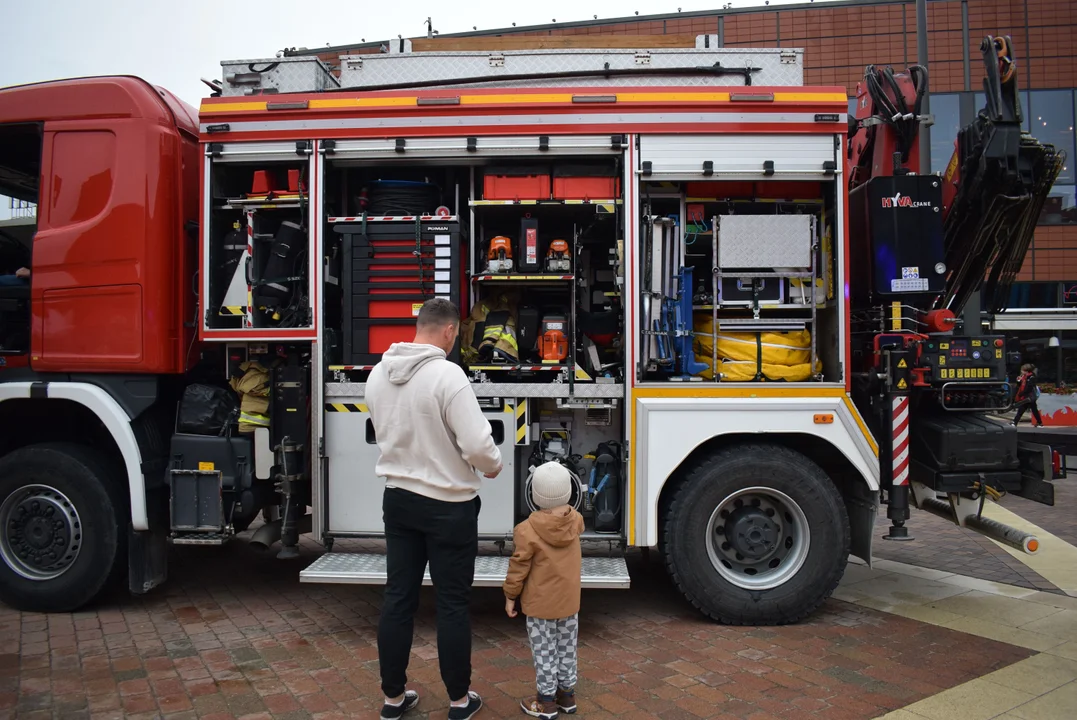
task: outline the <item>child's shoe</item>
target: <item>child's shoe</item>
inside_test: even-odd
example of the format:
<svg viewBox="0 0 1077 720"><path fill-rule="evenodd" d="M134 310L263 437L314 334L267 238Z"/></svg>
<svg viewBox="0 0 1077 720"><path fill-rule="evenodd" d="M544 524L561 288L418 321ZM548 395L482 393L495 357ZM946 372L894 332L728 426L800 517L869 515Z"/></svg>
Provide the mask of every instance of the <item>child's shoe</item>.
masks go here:
<svg viewBox="0 0 1077 720"><path fill-rule="evenodd" d="M528 715L543 720L555 720L559 714L558 704L553 700L546 700L539 696L533 696L520 702L521 709Z"/></svg>
<svg viewBox="0 0 1077 720"><path fill-rule="evenodd" d="M570 690L558 689L556 695L555 701L560 711L567 714L575 714L577 709L574 690Z"/></svg>

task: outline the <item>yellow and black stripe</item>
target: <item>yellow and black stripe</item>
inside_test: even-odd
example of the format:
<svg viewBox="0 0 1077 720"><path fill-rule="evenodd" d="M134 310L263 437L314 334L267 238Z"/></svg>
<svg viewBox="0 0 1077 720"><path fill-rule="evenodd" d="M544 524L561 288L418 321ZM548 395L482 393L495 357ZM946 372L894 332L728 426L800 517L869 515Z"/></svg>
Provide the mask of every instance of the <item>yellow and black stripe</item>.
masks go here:
<svg viewBox="0 0 1077 720"><path fill-rule="evenodd" d="M515 415L515 445L520 446L529 444L529 430L530 428L528 406L529 404L526 398L517 399L514 411Z"/></svg>
<svg viewBox="0 0 1077 720"><path fill-rule="evenodd" d="M364 404L350 403L326 403L325 408L326 412L368 412L368 406Z"/></svg>
<svg viewBox="0 0 1077 720"><path fill-rule="evenodd" d="M244 306L221 306L219 313L220 316L241 316L246 315L248 309Z"/></svg>

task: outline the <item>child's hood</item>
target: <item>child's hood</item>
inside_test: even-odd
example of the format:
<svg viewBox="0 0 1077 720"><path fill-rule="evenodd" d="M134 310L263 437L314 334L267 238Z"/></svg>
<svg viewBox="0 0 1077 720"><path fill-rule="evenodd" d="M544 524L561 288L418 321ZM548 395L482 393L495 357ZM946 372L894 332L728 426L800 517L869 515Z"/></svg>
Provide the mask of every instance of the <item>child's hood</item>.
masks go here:
<svg viewBox="0 0 1077 720"><path fill-rule="evenodd" d="M538 536L545 542L554 547L566 547L577 540L581 531L580 523L582 519L576 511L566 505L551 512L533 512L530 517L530 524Z"/></svg>

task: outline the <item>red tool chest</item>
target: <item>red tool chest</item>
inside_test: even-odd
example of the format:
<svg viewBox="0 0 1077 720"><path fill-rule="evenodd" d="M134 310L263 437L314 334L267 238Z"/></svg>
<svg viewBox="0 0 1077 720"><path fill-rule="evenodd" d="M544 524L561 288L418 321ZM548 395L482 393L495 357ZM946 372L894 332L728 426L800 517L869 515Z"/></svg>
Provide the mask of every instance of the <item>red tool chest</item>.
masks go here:
<svg viewBox="0 0 1077 720"><path fill-rule="evenodd" d="M421 305L430 298L443 297L460 305L462 264L461 257L463 238L462 230L456 218L417 219L348 218L331 220L335 232L341 236L343 260L341 274L343 297L342 361L346 365L371 365L380 361L381 355L395 342L411 342L415 331L415 318Z"/></svg>

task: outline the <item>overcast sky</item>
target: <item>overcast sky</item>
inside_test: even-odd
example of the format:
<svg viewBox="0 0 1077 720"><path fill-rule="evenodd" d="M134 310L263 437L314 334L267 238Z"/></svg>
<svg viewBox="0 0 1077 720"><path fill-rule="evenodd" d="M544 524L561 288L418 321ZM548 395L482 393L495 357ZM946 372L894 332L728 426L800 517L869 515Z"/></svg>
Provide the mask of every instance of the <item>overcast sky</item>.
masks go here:
<svg viewBox="0 0 1077 720"><path fill-rule="evenodd" d="M249 2L206 0L169 3L158 0L41 0L34 2L4 2L0 33L0 45L4 50L4 62L0 64L0 87L66 77L108 74L133 74L168 88L197 108L205 89L198 77L221 78L221 60L273 57L283 47L317 47L425 34L427 17L433 17L435 30L444 33L522 25L629 16L636 10L643 14L719 9L727 0L700 1L690 0L548 0L517 5L513 0L475 0L453 3L442 0L414 0L311 2L307 0L253 0ZM734 0L734 8L762 5L764 0ZM806 0L771 0L771 6Z"/></svg>
<svg viewBox="0 0 1077 720"><path fill-rule="evenodd" d="M0 46L5 52L0 68L0 87L71 77L116 74L131 74L168 88L196 108L208 91L198 78L220 79L222 60L269 58L285 47L317 47L426 35L426 17L432 17L435 30L443 34L468 31L477 26L480 30L549 23L628 17L639 11L639 15L714 10L730 0L547 0L516 5L512 0L472 0L452 4L443 0L406 0L314 2L307 0L254 0L250 1L190 0L177 4L154 0L39 0L35 2L0 1ZM763 5L766 0L732 0L735 9ZM8 199L0 197L0 220L9 217ZM807 0L769 0L771 6L801 3Z"/></svg>

